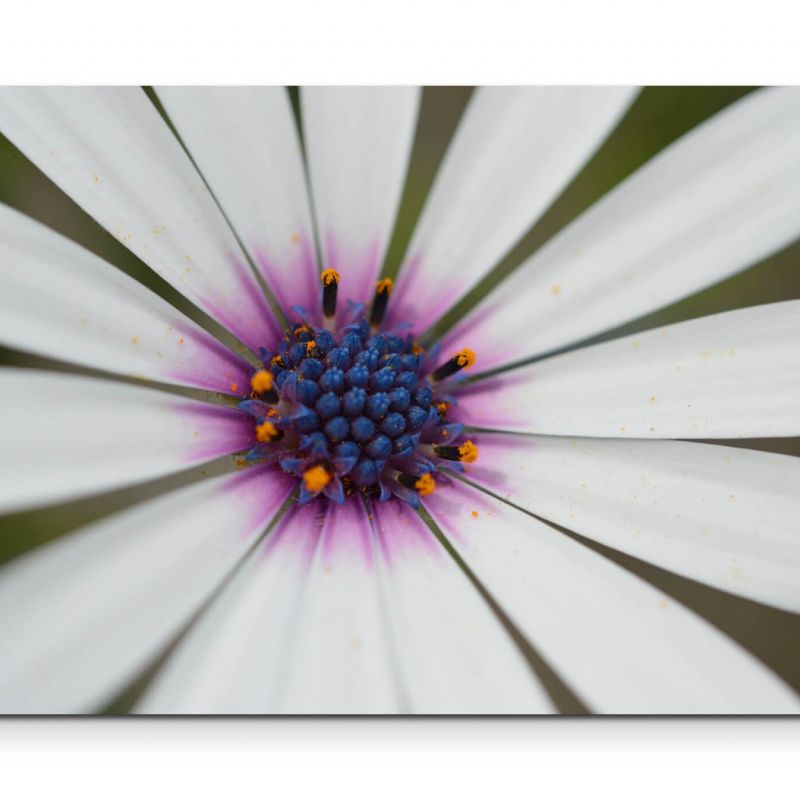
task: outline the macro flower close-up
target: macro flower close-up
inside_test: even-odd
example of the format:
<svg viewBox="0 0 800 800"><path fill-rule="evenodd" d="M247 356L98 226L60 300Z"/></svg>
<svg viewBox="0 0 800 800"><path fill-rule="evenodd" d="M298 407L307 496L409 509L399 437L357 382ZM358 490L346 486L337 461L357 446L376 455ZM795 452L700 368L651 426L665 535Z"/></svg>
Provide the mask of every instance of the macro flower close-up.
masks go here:
<svg viewBox="0 0 800 800"><path fill-rule="evenodd" d="M747 300L664 323L657 314L765 261L800 239L800 89L771 87L744 92L615 179L569 219L553 222L561 197L615 140L645 96L630 87L481 87L468 94L425 182L414 170L439 96L415 87L319 87L7 88L0 89L0 125L9 159L68 198L143 266L135 276L37 218L35 200L0 203L0 343L9 355L0 367L1 536L34 524L55 527L0 554L0 714L72 714L123 710L146 714L798 714L800 657L789 634L769 639L790 666L776 668L716 617L669 588L671 577L743 620L777 615L788 632L800 611L800 457L785 443L800 435L800 299ZM552 227L518 259L513 256L545 217ZM418 198L418 218L398 223L408 198ZM92 519L68 522L82 503Z"/></svg>

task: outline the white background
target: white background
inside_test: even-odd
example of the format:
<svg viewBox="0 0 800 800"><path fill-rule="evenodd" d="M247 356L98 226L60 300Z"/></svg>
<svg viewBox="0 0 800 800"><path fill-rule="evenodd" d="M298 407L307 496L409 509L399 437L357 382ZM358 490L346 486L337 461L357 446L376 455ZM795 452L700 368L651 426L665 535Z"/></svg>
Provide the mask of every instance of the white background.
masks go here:
<svg viewBox="0 0 800 800"><path fill-rule="evenodd" d="M459 0L284 2L191 2L37 2L18 0L1 12L0 82L5 83L534 83L800 83L795 3L667 0L659 3L617 0L549 3ZM590 720L6 720L0 724L0 778L3 798L322 797L532 797L767 797L796 791L800 728L799 720Z"/></svg>

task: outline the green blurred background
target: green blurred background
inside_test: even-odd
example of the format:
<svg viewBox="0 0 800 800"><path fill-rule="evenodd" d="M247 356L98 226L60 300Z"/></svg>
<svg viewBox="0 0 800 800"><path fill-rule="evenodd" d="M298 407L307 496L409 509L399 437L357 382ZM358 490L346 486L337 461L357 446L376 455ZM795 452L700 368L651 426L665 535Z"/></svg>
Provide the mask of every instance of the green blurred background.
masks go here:
<svg viewBox="0 0 800 800"><path fill-rule="evenodd" d="M563 226L671 141L752 89L739 87L658 87L645 89L611 137L553 206L491 274L458 308L463 310ZM749 648L800 691L800 617L770 608L708 588L576 537L690 606ZM149 287L207 327L210 321L87 216L0 135L0 201L21 210L89 248ZM727 281L601 337L606 338L728 309L800 297L800 243L793 245ZM410 171L386 264L390 275L396 270L442 156L472 90L468 87L434 87L425 89ZM164 490L164 481L157 482L47 509L0 518L0 564L29 549L114 510ZM727 443L800 455L800 438ZM0 348L0 363L62 369L63 365ZM229 466L221 462L203 470L194 470L170 480L169 486L178 486ZM123 700L113 709L124 710Z"/></svg>

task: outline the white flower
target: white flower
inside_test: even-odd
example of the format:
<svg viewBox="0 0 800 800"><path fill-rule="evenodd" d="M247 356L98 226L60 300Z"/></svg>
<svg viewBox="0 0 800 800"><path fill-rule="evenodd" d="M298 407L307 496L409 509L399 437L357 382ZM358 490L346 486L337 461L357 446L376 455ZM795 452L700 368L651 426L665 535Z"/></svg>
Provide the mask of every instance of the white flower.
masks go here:
<svg viewBox="0 0 800 800"><path fill-rule="evenodd" d="M599 712L797 712L797 695L750 654L691 611L548 522L714 587L797 613L800 609L799 459L685 440L800 435L800 301L728 312L584 348L574 346L729 276L789 243L800 234L800 91L780 88L751 94L674 143L554 237L443 337L443 359L423 334L507 253L609 134L636 94L628 89L489 88L476 91L440 170L390 298L387 282L374 294L400 198L417 118L417 89L311 89L301 91L305 165L287 95L282 89L178 89L157 94L191 158L139 89L4 89L0 95L0 128L37 166L128 248L253 352L243 359L161 299L98 258L10 208L0 207L0 342L105 372L105 379L11 368L0 371L1 512L55 503L165 476L234 452L263 462L133 506L12 561L0 571L0 709L7 712L97 711L166 652L166 660L136 706L142 712L364 712L535 713L555 710L540 669L551 669L588 709ZM113 379L114 374L205 390L213 403ZM476 352L475 382L444 374L472 363L468 353L443 372L430 371L466 346ZM371 321L400 336L375 339L347 298L373 304ZM254 266L291 324L287 339L260 286ZM337 272L328 313L322 313L321 268ZM364 387L348 407L345 390ZM336 376L336 345L346 347Z"/></svg>

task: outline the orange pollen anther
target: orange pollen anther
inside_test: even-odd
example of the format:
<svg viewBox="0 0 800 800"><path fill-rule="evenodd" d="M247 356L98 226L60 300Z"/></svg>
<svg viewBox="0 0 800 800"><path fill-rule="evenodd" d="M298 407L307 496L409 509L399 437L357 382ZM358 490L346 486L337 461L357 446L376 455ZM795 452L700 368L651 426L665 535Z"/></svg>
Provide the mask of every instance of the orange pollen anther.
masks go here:
<svg viewBox="0 0 800 800"><path fill-rule="evenodd" d="M412 354L417 355L419 355L425 352L424 348L422 346L418 344L414 344L412 347Z"/></svg>
<svg viewBox="0 0 800 800"><path fill-rule="evenodd" d="M314 350L315 347L316 349L316 343L314 340L310 340L310 341L306 343L306 349L307 353L309 353Z"/></svg>
<svg viewBox="0 0 800 800"><path fill-rule="evenodd" d="M330 285L332 283L338 283L340 279L339 273L333 269L328 268L322 271L320 278L321 282L326 286Z"/></svg>
<svg viewBox="0 0 800 800"><path fill-rule="evenodd" d="M267 443L277 436L279 432L275 425L268 421L266 421L256 426L256 437L258 441Z"/></svg>
<svg viewBox="0 0 800 800"><path fill-rule="evenodd" d="M461 367L468 368L475 364L476 358L475 352L467 348L465 348L456 354L456 363Z"/></svg>
<svg viewBox="0 0 800 800"><path fill-rule="evenodd" d="M435 404L436 409L441 415L445 415L450 405L451 404L445 401L442 401Z"/></svg>
<svg viewBox="0 0 800 800"><path fill-rule="evenodd" d="M309 327L305 323L301 323L295 327L294 331L294 335L297 336L301 333L310 333Z"/></svg>
<svg viewBox="0 0 800 800"><path fill-rule="evenodd" d="M273 376L271 372L262 369L256 372L251 379L251 386L254 392L258 394L262 394L272 389L273 387Z"/></svg>
<svg viewBox="0 0 800 800"><path fill-rule="evenodd" d="M329 472L320 464L310 468L303 473L303 479L306 490L313 493L317 493L321 491L331 482L332 478Z"/></svg>
<svg viewBox="0 0 800 800"><path fill-rule="evenodd" d="M281 367L284 363L283 357L279 354L274 356L273 356L271 360L271 364L276 365L281 365Z"/></svg>
<svg viewBox="0 0 800 800"><path fill-rule="evenodd" d="M427 473L423 475L416 481L415 486L420 496L426 496L432 494L436 487L436 483L430 473Z"/></svg>
<svg viewBox="0 0 800 800"><path fill-rule="evenodd" d="M460 456L460 461L467 463L472 463L476 461L478 457L478 448L472 441L468 440L461 445L458 449Z"/></svg>
<svg viewBox="0 0 800 800"><path fill-rule="evenodd" d="M388 293L386 294L391 294L393 287L393 283L392 279L388 278L384 278L376 282L375 289L377 294Z"/></svg>

